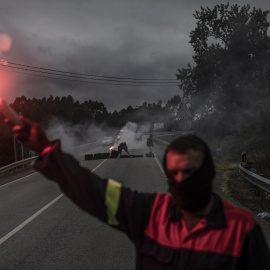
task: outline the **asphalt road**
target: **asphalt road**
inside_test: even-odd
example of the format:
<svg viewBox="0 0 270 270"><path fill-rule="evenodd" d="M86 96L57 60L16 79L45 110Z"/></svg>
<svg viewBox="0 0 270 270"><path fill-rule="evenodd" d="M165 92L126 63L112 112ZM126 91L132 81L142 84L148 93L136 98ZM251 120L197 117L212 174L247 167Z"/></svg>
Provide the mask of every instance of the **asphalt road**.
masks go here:
<svg viewBox="0 0 270 270"><path fill-rule="evenodd" d="M52 269L102 269L119 270L134 269L134 249L130 241L124 234L109 227L81 210L63 194L56 184L44 178L41 174L33 172L18 179L14 176L7 180L1 179L3 184L0 188L0 214L1 218L0 225L0 269L28 269ZM126 186L142 191L150 192L154 191L163 192L167 190L166 179L163 173L159 159L145 157L148 150L145 146L145 137L142 142L133 149L129 146L129 153L134 154L143 154L144 157L136 158L100 160L84 161L84 155L76 157L83 166L87 167L103 178L112 178ZM106 152L108 147L98 147L88 153ZM161 153L163 148L158 146L154 148Z"/></svg>
<svg viewBox="0 0 270 270"><path fill-rule="evenodd" d="M20 270L42 269L51 270L68 269L119 270L134 269L134 247L124 234L109 227L81 210L63 194L56 184L46 179L40 174L30 170L17 175L13 175L0 180L0 270L9 270L13 269ZM155 141L154 151L157 157L153 158L145 157L148 150L145 146L146 137L140 142L136 144L128 143L130 154L143 154L144 157L136 158L100 160L84 161L84 154L76 157L83 166L87 167L103 178L111 178L133 189L148 192L166 192L167 188L166 178L162 170L162 160L165 148L175 136L164 136L160 135ZM95 146L89 153L108 152L108 147ZM222 196L229 200L217 187L220 183L215 181L214 189Z"/></svg>

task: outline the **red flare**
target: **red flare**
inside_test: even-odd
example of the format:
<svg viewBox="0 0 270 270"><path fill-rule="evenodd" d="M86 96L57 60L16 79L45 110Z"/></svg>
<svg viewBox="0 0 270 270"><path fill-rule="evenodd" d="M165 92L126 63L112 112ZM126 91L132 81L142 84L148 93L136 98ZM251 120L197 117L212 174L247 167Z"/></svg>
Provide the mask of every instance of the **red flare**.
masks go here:
<svg viewBox="0 0 270 270"><path fill-rule="evenodd" d="M0 112L6 116L14 125L18 125L23 126L23 124L19 118L19 115L4 101L1 97L0 100Z"/></svg>

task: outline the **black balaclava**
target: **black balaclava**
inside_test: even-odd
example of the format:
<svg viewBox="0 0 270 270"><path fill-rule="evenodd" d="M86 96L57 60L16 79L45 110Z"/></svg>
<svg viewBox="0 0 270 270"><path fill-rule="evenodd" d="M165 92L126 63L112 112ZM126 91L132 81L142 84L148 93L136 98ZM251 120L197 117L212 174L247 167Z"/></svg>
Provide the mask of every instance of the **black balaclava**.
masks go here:
<svg viewBox="0 0 270 270"><path fill-rule="evenodd" d="M168 177L169 191L179 208L191 213L196 212L204 208L210 200L212 193L212 182L215 175L215 170L211 154L209 149L205 142L198 137L193 135L186 135L175 140L169 145L166 151L164 156L163 163L164 169ZM166 158L168 151L173 151L180 154L185 154L189 149L193 150L200 151L204 153L204 160L202 165L195 173L185 180L181 182L178 182L167 173L166 166Z"/></svg>

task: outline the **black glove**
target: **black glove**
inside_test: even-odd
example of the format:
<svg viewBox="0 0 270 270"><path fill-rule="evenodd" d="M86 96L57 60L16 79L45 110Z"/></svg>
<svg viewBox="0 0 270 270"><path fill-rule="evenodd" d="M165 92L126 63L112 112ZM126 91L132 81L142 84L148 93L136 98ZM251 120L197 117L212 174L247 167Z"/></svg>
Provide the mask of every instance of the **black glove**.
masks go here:
<svg viewBox="0 0 270 270"><path fill-rule="evenodd" d="M24 125L23 126L15 125L13 128L14 136L27 147L32 150L38 153L39 154L47 147L52 145L52 144L48 139L45 133L38 123L32 121L20 115L20 119L23 123Z"/></svg>

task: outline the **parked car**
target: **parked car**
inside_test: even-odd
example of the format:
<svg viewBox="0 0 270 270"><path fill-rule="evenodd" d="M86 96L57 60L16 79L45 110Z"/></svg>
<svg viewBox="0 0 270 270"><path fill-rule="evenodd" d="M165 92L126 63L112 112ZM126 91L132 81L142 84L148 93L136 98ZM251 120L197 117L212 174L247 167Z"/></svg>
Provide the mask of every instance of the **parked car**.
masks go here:
<svg viewBox="0 0 270 270"><path fill-rule="evenodd" d="M114 138L110 136L106 137L104 137L102 141L102 145L113 145L114 143Z"/></svg>

